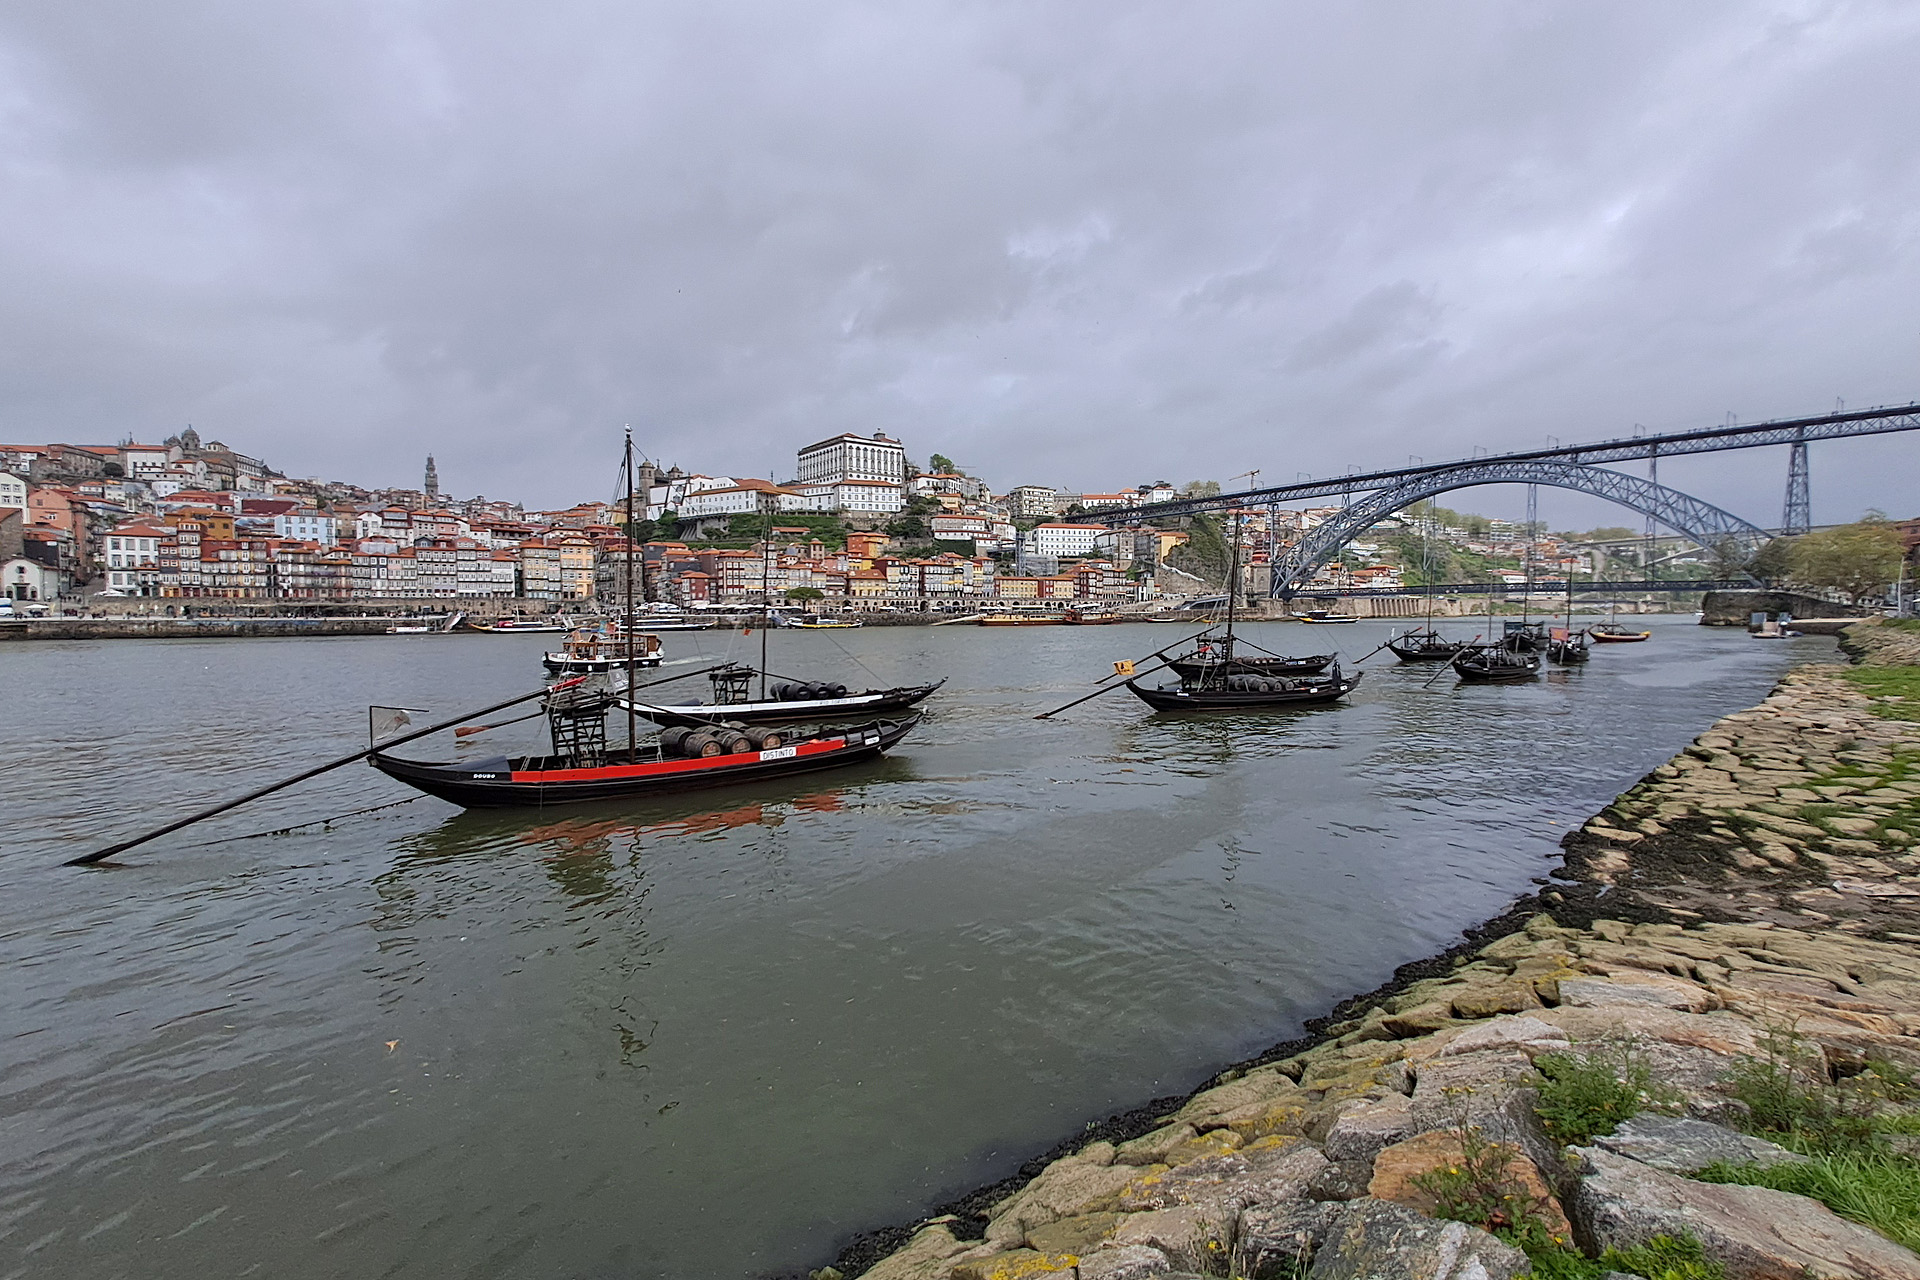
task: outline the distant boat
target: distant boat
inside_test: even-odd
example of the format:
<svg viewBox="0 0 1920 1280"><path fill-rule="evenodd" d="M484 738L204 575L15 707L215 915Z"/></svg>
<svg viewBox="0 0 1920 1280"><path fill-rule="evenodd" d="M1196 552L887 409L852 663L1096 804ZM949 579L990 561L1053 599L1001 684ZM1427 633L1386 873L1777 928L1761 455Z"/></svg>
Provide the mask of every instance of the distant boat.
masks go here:
<svg viewBox="0 0 1920 1280"><path fill-rule="evenodd" d="M1330 704L1346 696L1359 682L1361 674L1343 675L1334 654L1295 658L1279 655L1243 656L1236 650L1236 594L1227 598L1224 634L1204 636L1191 652L1165 661L1180 679L1178 685L1149 686L1131 678L1124 682L1127 689L1156 712L1277 710L1284 708ZM1227 581L1238 582L1241 547L1241 521L1235 517ZM1331 674L1320 676L1314 674L1331 664Z"/></svg>
<svg viewBox="0 0 1920 1280"><path fill-rule="evenodd" d="M980 616L978 625L992 627L1045 626L1064 625L1068 620L1064 611L1054 613L1019 613L985 614Z"/></svg>
<svg viewBox="0 0 1920 1280"><path fill-rule="evenodd" d="M394 623L386 629L387 634L397 635L418 634L443 634L453 631L465 618L464 612L456 612L445 619L432 621L420 620Z"/></svg>
<svg viewBox="0 0 1920 1280"><path fill-rule="evenodd" d="M635 629L647 632L686 632L712 629L716 624L710 620L697 620L680 617L650 617L635 619Z"/></svg>
<svg viewBox="0 0 1920 1280"><path fill-rule="evenodd" d="M1429 629L1409 631L1387 642L1386 647L1401 662L1445 661L1452 658L1468 646L1467 642L1446 640L1436 630Z"/></svg>
<svg viewBox="0 0 1920 1280"><path fill-rule="evenodd" d="M1557 627L1550 632L1545 652L1549 661L1562 666L1583 664L1590 660L1591 652L1583 633Z"/></svg>
<svg viewBox="0 0 1920 1280"><path fill-rule="evenodd" d="M662 664L661 643L656 636L638 632L623 634L618 628L609 625L576 629L568 634L560 650L547 652L542 659L546 668L557 675L580 675L606 673L630 664L636 667L656 667Z"/></svg>
<svg viewBox="0 0 1920 1280"><path fill-rule="evenodd" d="M1452 665L1462 683L1515 682L1537 678L1542 661L1536 653L1512 651L1503 645L1476 645L1462 651L1452 659Z"/></svg>
<svg viewBox="0 0 1920 1280"><path fill-rule="evenodd" d="M1634 631L1617 623L1617 599L1610 601L1608 621L1588 628L1587 633L1592 640L1598 643L1630 643L1646 641L1651 635L1649 630Z"/></svg>
<svg viewBox="0 0 1920 1280"><path fill-rule="evenodd" d="M1301 621L1309 621L1321 624L1350 624L1359 622L1360 618L1356 615L1336 614L1328 610L1306 610L1300 616Z"/></svg>
<svg viewBox="0 0 1920 1280"><path fill-rule="evenodd" d="M712 673L715 701L696 703L630 703L639 716L659 724L681 726L707 726L726 721L757 724L826 721L907 709L934 694L946 681L913 686L853 691L839 683L774 682L761 698L751 698L752 668L736 665ZM629 705L627 698L616 696L615 708L624 711Z"/></svg>
<svg viewBox="0 0 1920 1280"><path fill-rule="evenodd" d="M822 617L801 617L788 620L784 625L789 628L798 629L850 629L859 628L864 625L863 621Z"/></svg>
<svg viewBox="0 0 1920 1280"><path fill-rule="evenodd" d="M554 619L539 620L509 616L496 619L493 623L469 622L468 626L471 630L494 634L519 633L563 633L570 629L571 623Z"/></svg>
<svg viewBox="0 0 1920 1280"><path fill-rule="evenodd" d="M1545 624L1525 621L1519 622L1508 621L1503 624L1503 645L1511 651L1522 653L1542 652L1546 649L1549 638Z"/></svg>

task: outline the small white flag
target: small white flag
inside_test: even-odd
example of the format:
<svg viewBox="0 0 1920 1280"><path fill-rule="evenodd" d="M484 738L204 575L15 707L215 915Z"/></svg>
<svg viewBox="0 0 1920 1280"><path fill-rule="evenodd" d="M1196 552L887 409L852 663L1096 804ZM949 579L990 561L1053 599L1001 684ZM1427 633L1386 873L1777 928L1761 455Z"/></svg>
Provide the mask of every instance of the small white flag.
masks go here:
<svg viewBox="0 0 1920 1280"><path fill-rule="evenodd" d="M376 706L369 706L369 742L370 746L400 735L406 730L416 727L413 716L424 716L430 713L422 709Z"/></svg>

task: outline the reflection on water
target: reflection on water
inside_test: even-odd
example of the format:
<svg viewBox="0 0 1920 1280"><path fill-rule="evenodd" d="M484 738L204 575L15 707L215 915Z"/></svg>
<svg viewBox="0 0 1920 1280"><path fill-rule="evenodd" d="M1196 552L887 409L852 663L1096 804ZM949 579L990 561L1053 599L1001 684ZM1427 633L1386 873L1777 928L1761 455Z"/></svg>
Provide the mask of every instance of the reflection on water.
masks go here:
<svg viewBox="0 0 1920 1280"><path fill-rule="evenodd" d="M14 803L0 924L0 1275L366 1274L753 1276L821 1260L844 1234L912 1216L943 1196L996 1177L1090 1118L1193 1083L1496 910L1552 862L1560 832L1824 642L1754 646L1743 637L1666 623L1649 645L1617 647L1529 685L1470 687L1375 658L1349 705L1270 715L1154 716L1123 693L1035 722L1160 636L1157 628L888 630L776 636L777 666L855 685L952 677L897 757L799 784L543 812L458 812L433 800L375 809L408 793L370 770L346 769L96 875L52 870L70 851L354 745L369 702L453 710L537 679L540 636L11 646L13 716L0 733ZM1362 653L1386 638L1386 627L1315 628L1250 626L1267 648ZM673 648L720 655L732 638L693 634ZM262 839L223 840L345 813L355 816Z"/></svg>

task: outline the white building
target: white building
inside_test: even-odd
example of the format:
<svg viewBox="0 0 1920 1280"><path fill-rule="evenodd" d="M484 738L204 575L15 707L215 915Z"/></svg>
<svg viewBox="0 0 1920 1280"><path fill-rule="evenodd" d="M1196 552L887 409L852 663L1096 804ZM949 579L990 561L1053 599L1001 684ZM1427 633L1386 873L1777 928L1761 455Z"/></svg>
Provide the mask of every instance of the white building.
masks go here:
<svg viewBox="0 0 1920 1280"><path fill-rule="evenodd" d="M985 483L975 478L954 473L924 473L913 478L909 485L914 495L925 496L946 493L957 494L977 501L986 499L987 493Z"/></svg>
<svg viewBox="0 0 1920 1280"><path fill-rule="evenodd" d="M1006 496L1008 513L1016 518L1031 519L1054 515L1057 511L1056 502L1057 492L1050 487L1038 485L1022 485L1014 488Z"/></svg>
<svg viewBox="0 0 1920 1280"><path fill-rule="evenodd" d="M125 477L152 480L165 476L169 468L181 458L181 452L177 447L161 445L155 446L128 444L120 446L120 457Z"/></svg>
<svg viewBox="0 0 1920 1280"><path fill-rule="evenodd" d="M53 601L59 597L62 577L56 568L26 557L18 557L0 564L0 593L15 601Z"/></svg>
<svg viewBox="0 0 1920 1280"><path fill-rule="evenodd" d="M141 524L129 524L112 529L104 538L104 553L109 589L125 595L150 596L160 594L161 577L158 565L159 544L167 535L165 531Z"/></svg>
<svg viewBox="0 0 1920 1280"><path fill-rule="evenodd" d="M761 509L761 491L741 486L727 486L688 493L674 510L680 520L693 520L727 515L758 513Z"/></svg>
<svg viewBox="0 0 1920 1280"><path fill-rule="evenodd" d="M838 510L860 513L890 513L902 510L905 505L904 489L900 483L877 480L848 479L831 484L809 484L801 486L800 492L817 504L814 509L827 511Z"/></svg>
<svg viewBox="0 0 1920 1280"><path fill-rule="evenodd" d="M336 541L335 517L312 508L296 508L288 512L272 517L276 537L316 543L324 547L331 547Z"/></svg>
<svg viewBox="0 0 1920 1280"><path fill-rule="evenodd" d="M906 468L904 448L900 442L876 431L870 438L848 432L807 446L797 454L796 487L806 488L817 485L837 485L845 481L888 482L898 489L904 485Z"/></svg>
<svg viewBox="0 0 1920 1280"><path fill-rule="evenodd" d="M24 511L27 506L27 487L24 479L10 473L0 472L0 508L17 508Z"/></svg>
<svg viewBox="0 0 1920 1280"><path fill-rule="evenodd" d="M1110 531L1103 526L1093 525L1054 523L1043 523L1036 526L1029 536L1028 547L1038 554L1060 558L1084 557L1093 553L1103 539L1111 544Z"/></svg>
<svg viewBox="0 0 1920 1280"><path fill-rule="evenodd" d="M668 510L678 515L685 515L684 506L692 494L738 487L739 483L732 477L681 473L677 469L659 475L644 495L646 504L645 518L655 520L661 519Z"/></svg>

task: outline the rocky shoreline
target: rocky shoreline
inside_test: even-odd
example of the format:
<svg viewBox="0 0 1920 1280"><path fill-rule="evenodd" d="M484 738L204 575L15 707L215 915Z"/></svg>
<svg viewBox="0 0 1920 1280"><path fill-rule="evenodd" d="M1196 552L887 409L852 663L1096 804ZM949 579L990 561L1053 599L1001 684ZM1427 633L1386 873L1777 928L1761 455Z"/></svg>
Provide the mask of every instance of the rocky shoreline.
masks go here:
<svg viewBox="0 0 1920 1280"><path fill-rule="evenodd" d="M1179 1275L1318 1278L1571 1276L1920 1278L1920 1258L1882 1231L1920 1240L1920 1207L1890 1225L1832 1189L1822 1193L1853 1219L1810 1197L1759 1183L1824 1185L1855 1166L1904 1170L1920 1133L1920 697L1899 693L1920 670L1920 632L1869 622L1850 628L1841 644L1863 667L1799 667L1758 706L1722 719L1567 839L1563 877L1475 930L1449 953L1403 967L1390 983L1309 1024L1309 1034L1220 1074L1198 1092L1114 1117L922 1222L857 1239L813 1280L1016 1280L1038 1276L1133 1280Z"/></svg>

